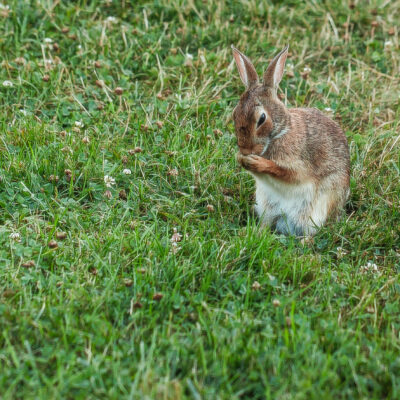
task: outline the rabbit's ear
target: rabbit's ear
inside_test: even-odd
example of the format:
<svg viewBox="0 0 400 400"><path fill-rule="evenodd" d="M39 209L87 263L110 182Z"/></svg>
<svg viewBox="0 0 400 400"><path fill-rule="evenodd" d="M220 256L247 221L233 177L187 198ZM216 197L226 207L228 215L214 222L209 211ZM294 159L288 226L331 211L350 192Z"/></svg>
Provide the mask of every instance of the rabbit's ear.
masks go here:
<svg viewBox="0 0 400 400"><path fill-rule="evenodd" d="M237 66L239 71L240 77L247 90L252 84L259 82L258 81L258 76L256 71L251 61L243 54L232 45L233 55Z"/></svg>
<svg viewBox="0 0 400 400"><path fill-rule="evenodd" d="M265 72L263 78L263 82L265 86L273 88L277 88L282 78L285 64L288 52L289 45L287 45L272 61Z"/></svg>

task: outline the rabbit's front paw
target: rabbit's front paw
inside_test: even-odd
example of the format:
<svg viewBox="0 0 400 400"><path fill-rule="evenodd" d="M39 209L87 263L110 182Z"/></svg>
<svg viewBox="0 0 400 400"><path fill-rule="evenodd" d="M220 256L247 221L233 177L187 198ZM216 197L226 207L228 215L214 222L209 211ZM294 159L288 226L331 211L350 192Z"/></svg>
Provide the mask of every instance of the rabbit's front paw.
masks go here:
<svg viewBox="0 0 400 400"><path fill-rule="evenodd" d="M254 154L247 155L245 156L239 153L237 157L239 163L246 169L253 172L264 172L266 165L269 161L265 159L264 158Z"/></svg>

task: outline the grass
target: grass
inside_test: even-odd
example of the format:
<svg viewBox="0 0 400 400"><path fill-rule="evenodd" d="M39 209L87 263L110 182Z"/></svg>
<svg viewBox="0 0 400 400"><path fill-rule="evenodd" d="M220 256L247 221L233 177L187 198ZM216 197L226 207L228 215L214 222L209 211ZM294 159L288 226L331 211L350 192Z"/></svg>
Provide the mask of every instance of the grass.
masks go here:
<svg viewBox="0 0 400 400"><path fill-rule="evenodd" d="M126 2L92 0L71 2L44 0L24 2L14 0L0 8L0 281L0 392L3 399L55 398L206 399L375 399L400 397L400 178L400 105L399 1L288 1L284 2L169 0ZM266 230L260 231L251 213L254 180L235 164L236 143L230 114L243 89L229 49L232 43L252 58L260 74L273 54L289 42L290 54L281 92L289 105L318 107L340 122L350 142L352 166L351 195L344 220L324 226L314 239L303 244L297 239L277 236ZM104 182L106 174L116 180L109 189Z"/></svg>

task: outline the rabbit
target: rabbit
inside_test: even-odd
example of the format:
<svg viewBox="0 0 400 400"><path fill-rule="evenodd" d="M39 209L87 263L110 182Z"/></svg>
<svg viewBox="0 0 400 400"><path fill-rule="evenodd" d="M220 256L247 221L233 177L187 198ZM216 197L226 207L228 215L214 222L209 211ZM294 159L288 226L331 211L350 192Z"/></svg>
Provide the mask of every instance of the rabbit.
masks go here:
<svg viewBox="0 0 400 400"><path fill-rule="evenodd" d="M232 46L233 54L241 79L246 88L233 112L233 117L238 147L237 162L253 175L256 185L256 203L254 208L262 227L268 226L279 234L304 237L313 236L330 217L339 217L350 192L350 159L347 139L339 125L315 108L287 108L279 99L277 95L278 86L282 78L288 51L288 45L271 61L263 76L263 81L259 82L257 72L248 57Z"/></svg>

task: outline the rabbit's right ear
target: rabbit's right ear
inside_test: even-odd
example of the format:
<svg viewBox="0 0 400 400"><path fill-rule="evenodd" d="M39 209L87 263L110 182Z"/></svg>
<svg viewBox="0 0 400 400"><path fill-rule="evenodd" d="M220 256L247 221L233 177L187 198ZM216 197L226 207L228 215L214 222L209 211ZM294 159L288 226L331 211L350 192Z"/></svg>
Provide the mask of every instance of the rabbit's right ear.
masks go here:
<svg viewBox="0 0 400 400"><path fill-rule="evenodd" d="M269 65L267 69L264 74L263 80L264 86L272 88L277 89L278 86L282 78L285 64L288 53L289 46L287 45L272 61Z"/></svg>
<svg viewBox="0 0 400 400"><path fill-rule="evenodd" d="M248 58L232 45L233 55L237 66L239 71L240 77L247 90L252 84L258 83L258 76L256 71L252 63Z"/></svg>

